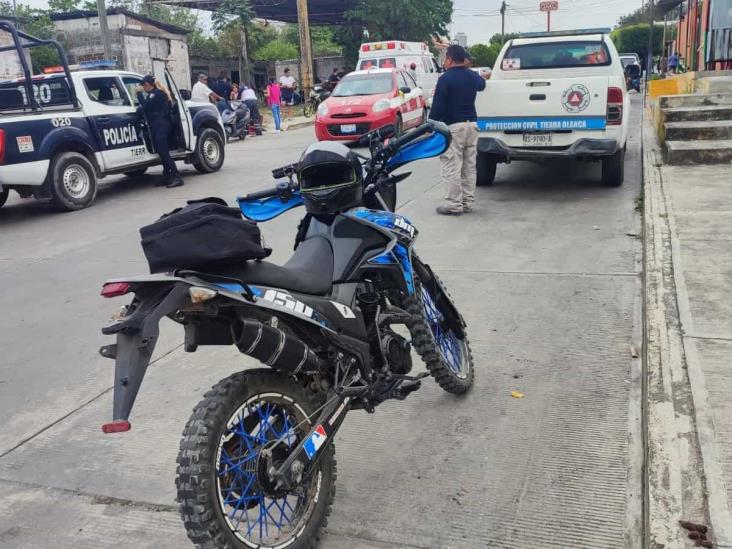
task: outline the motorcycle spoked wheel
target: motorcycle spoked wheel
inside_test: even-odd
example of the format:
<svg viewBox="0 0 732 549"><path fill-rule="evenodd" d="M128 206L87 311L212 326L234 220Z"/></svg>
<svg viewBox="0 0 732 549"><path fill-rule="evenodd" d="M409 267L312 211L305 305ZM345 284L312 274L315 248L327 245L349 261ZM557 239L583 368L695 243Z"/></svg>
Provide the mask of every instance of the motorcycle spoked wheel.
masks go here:
<svg viewBox="0 0 732 549"><path fill-rule="evenodd" d="M428 370L442 389L453 394L464 394L472 387L474 380L474 364L468 338L463 329L462 338L447 324L446 317L437 305L437 300L423 284L415 277L415 294L406 299L406 310L418 320L409 323L408 327L412 336L412 344L425 363Z"/></svg>
<svg viewBox="0 0 732 549"><path fill-rule="evenodd" d="M273 548L310 549L315 547L330 512L335 493L336 463L333 443L326 449L313 473L297 487L288 492L275 489L265 474L267 460L262 457L262 449L268 448L272 451L274 464L282 463L310 430L311 422L307 418L315 415L316 406L307 392L291 380L272 370L262 369L237 373L217 383L195 408L185 428L180 446L176 484L180 511L189 537L198 547L234 549L250 548L265 549Z"/></svg>
<svg viewBox="0 0 732 549"><path fill-rule="evenodd" d="M306 118L310 118L315 112L315 108L316 108L313 101L309 100L305 102L303 109L303 114Z"/></svg>

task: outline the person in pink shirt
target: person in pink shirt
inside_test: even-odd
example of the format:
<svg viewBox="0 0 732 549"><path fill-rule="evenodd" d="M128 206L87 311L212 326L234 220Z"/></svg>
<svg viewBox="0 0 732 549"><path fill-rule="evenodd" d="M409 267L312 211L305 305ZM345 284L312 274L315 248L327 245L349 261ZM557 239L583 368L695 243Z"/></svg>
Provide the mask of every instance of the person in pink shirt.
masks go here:
<svg viewBox="0 0 732 549"><path fill-rule="evenodd" d="M275 126L275 132L279 132L281 127L281 117L280 113L281 103L281 88L274 78L270 78L270 82L267 88L267 102L271 109Z"/></svg>

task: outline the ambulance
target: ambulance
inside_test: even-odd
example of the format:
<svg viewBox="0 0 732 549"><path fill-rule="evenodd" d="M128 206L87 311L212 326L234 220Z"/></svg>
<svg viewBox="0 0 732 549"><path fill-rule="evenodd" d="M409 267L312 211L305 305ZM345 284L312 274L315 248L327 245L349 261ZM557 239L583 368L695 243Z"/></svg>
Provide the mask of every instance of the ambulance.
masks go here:
<svg viewBox="0 0 732 549"><path fill-rule="evenodd" d="M430 106L439 75L442 70L426 44L422 42L411 42L396 40L387 40L387 41L363 43L360 47L357 69L361 71L373 68L389 68L401 70L411 73L415 78L418 86L423 92L426 104ZM410 67L414 64L415 68Z"/></svg>

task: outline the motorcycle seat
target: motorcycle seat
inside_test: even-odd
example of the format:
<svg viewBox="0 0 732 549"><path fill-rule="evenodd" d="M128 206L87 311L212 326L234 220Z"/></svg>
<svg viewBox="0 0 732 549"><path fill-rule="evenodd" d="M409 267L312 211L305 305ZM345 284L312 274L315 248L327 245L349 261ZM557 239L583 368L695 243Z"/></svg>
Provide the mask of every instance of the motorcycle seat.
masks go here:
<svg viewBox="0 0 732 549"><path fill-rule="evenodd" d="M258 284L305 294L318 295L324 295L330 292L332 285L334 257L330 242L322 236L313 236L303 241L288 261L282 266L266 261L252 261L236 264L230 264L201 270L209 273L241 280L249 284Z"/></svg>

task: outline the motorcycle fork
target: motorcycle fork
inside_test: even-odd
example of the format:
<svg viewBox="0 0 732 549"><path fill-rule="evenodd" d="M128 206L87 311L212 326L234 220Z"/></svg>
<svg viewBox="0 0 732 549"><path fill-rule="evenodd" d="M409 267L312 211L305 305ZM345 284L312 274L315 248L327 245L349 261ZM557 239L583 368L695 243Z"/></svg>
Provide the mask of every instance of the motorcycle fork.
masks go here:
<svg viewBox="0 0 732 549"><path fill-rule="evenodd" d="M290 454L286 460L278 467L273 464L268 464L267 470L271 478L275 481L277 489L291 490L301 482L303 478L313 471L325 451L332 442L336 433L342 424L348 411L351 409L352 397L341 394L330 400L324 407L310 431ZM271 459L271 452L266 448L262 453L266 459Z"/></svg>

